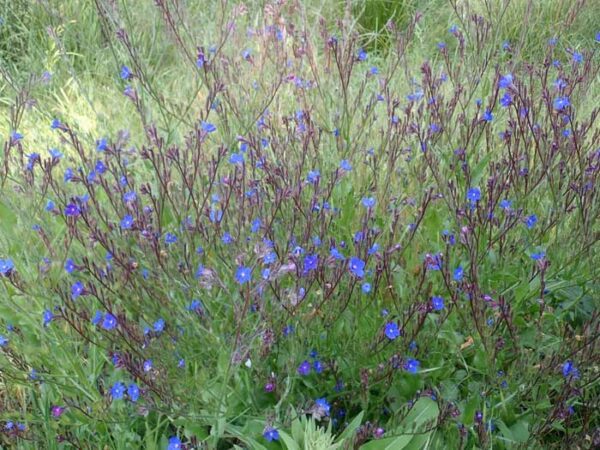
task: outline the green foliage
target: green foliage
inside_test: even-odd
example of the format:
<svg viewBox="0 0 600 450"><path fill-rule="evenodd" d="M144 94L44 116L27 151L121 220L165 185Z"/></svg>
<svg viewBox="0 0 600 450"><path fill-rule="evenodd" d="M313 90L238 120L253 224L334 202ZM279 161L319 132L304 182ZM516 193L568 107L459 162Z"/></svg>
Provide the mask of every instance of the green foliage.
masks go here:
<svg viewBox="0 0 600 450"><path fill-rule="evenodd" d="M0 332L11 340L0 352L0 428L10 421L26 421L31 442L0 432L0 446L63 448L167 448L171 435L199 448L297 449L552 448L589 442L586 433L597 432L598 360L598 213L593 151L597 145L597 106L600 100L597 33L598 2L477 2L393 0L338 2L261 2L166 2L178 21L172 28L154 1L3 1L0 7L0 143L1 147L0 258L14 258L16 278L0 277ZM95 215L76 232L62 214L65 204L85 192L75 182L61 187L64 167L88 169L100 137L106 137L126 160L130 185L150 190L145 202L157 211L152 230L163 234L155 246L140 244L133 234L118 230L124 212L117 176L91 189ZM265 251L258 239L240 235L233 256L221 239L224 231L246 230L256 216L273 217L267 238L282 244L297 236L307 250L319 252L309 239L323 234L319 276L283 277L266 290L268 300L234 283L235 268ZM133 341L99 331L89 323L104 298L88 296L73 303L72 315L43 328L40 315L48 308L68 303L72 278L63 271L67 257L107 271L106 253L117 249L136 265L130 272L114 261L113 269L122 276L111 280L105 296L135 331ZM242 173L227 161L242 135L257 144L263 135L254 130L264 112L269 146L259 151L273 164L268 202L252 205L243 192L228 191L228 180L257 181L260 171ZM552 104L557 68L542 83L529 68L558 59L574 87L568 91L578 118L572 126L580 145L570 147L560 134ZM142 403L112 401L108 392L115 382L145 379L115 366L112 353L119 349L154 361ZM514 110L495 107L493 123L477 125L483 111L497 94L497 78L509 70L515 74L538 124L526 124ZM371 295L328 252L336 244L347 257L368 251L355 237L357 230L377 230L382 249L369 256ZM284 23L294 43L284 56L309 55L312 61L291 66L255 31ZM24 169L28 154L58 147L65 155L53 184L37 165L33 174ZM421 88L428 69L435 80L448 77L436 93L444 111L417 102L407 110L405 97ZM160 316L169 322L169 337L146 345L142 331ZM195 211L207 228L201 237L185 231L184 221L197 197L205 200ZM311 140L299 141L292 131L298 109L311 117ZM215 72L196 67L197 52L220 44ZM296 369L316 348L325 373L300 376ZM190 187L172 163L174 147L191 156L179 166L200 173ZM514 201L510 214L493 205L494 227L484 208L499 191ZM209 119L218 125L218 139L196 142L199 120ZM330 186L328 201L339 214L332 220L312 214ZM480 186L484 197L474 212L465 207L464 195L471 186ZM506 305L506 311L465 295L471 285ZM580 385L562 375L563 364L572 358L582 371ZM217 226L208 217L213 202L220 206L231 201L226 219ZM403 325L403 335L395 341L385 338L384 327L389 320ZM318 80L318 88L297 91L287 76ZM443 253L444 271L429 271L423 257ZM315 399L328 396L332 417L315 414ZM214 278L202 285L193 275L200 260ZM49 128L54 117L68 124L77 139ZM516 131L515 146L497 137L513 122ZM444 295L445 311L427 310L432 295ZM488 28L481 43L471 18L480 15ZM353 170L333 182L342 158L351 160ZM8 145L11 130L25 133L23 147ZM268 442L262 434L269 425L279 429L280 441ZM415 375L402 365L413 355L423 364ZM454 282L451 270L462 265L468 284ZM165 247L162 237L166 231L178 234L178 245ZM378 199L372 215L359 202L367 195ZM318 187L304 181L309 170L322 172ZM202 298L202 315L187 311L192 298ZM120 80L119 69L126 64L134 69L132 80ZM360 46L370 51L366 64L353 61ZM530 230L523 223L527 214L536 213L540 222ZM164 142L160 147L147 138L152 124ZM237 19L231 42L225 39L226 21ZM585 51L585 65L572 64L572 51ZM129 84L139 96L138 105L122 94ZM545 144L536 148L534 128L543 128ZM107 287L90 269L83 281ZM548 268L529 257L544 249ZM339 50L326 49L329 35L339 37ZM139 157L141 148L154 150L157 160ZM448 30L454 24L463 35L465 47ZM49 198L58 203L56 214L43 210ZM67 407L61 418L52 417L52 406ZM400 116L402 132L390 125L392 115ZM140 269L152 270L151 283L144 283ZM428 131L435 122L447 125L439 134ZM121 28L128 30L129 44L116 37ZM287 324L296 326L293 336L282 339ZM442 230L452 231L457 243L450 245ZM281 263L295 262L290 246ZM257 262L252 276L257 284L262 266ZM226 155L209 177L220 150ZM554 36L560 38L554 50L546 42ZM429 137L427 152L420 151L424 135ZM312 47L300 47L302 32ZM447 58L435 45L446 42ZM252 51L248 62L241 55L246 47ZM277 385L273 393L264 388L269 381ZM71 324L79 307L86 313ZM379 68L380 78L369 73L371 66ZM33 367L43 375L32 380ZM456 154L468 142L464 157ZM113 249L101 243L107 235Z"/></svg>

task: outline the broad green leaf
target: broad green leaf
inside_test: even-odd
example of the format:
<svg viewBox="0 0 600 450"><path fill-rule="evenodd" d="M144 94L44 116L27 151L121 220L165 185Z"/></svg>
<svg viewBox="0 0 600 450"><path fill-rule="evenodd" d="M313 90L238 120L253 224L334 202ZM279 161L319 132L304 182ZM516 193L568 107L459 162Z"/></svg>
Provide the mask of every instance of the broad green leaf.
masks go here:
<svg viewBox="0 0 600 450"><path fill-rule="evenodd" d="M361 424L364 413L362 410L352 421L341 434L338 439L341 441L352 438L355 434L355 432Z"/></svg>
<svg viewBox="0 0 600 450"><path fill-rule="evenodd" d="M285 432L281 430L279 430L279 434L280 438L286 446L287 450L301 450L301 448L297 442L290 435Z"/></svg>

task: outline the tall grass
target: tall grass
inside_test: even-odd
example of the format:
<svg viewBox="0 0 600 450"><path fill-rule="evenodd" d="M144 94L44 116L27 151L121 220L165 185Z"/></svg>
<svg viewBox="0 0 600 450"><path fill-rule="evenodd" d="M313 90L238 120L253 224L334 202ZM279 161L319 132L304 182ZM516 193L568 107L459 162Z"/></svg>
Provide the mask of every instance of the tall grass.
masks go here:
<svg viewBox="0 0 600 450"><path fill-rule="evenodd" d="M478 1L326 2L44 1L2 3L1 49L0 270L0 445L24 448L474 448L553 448L600 443L598 424L598 198L599 74L596 2ZM120 394L119 383L140 389ZM48 156L53 147L63 156Z"/></svg>

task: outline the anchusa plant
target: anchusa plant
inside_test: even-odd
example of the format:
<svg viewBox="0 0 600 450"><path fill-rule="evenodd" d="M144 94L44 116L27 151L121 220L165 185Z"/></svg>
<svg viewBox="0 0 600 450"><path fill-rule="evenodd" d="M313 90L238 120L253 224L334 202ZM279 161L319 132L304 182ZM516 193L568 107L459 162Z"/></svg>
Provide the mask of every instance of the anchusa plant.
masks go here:
<svg viewBox="0 0 600 450"><path fill-rule="evenodd" d="M598 46L576 50L549 44L542 60L520 61L516 42L499 46L492 19L470 12L414 71L407 59L422 17L419 13L402 28L389 22L390 47L373 53L348 22L321 21L319 29L308 30L298 3L272 2L258 23L242 4L223 12L223 29L207 42L195 42L168 1L154 5L181 60L178 69L195 84L184 105L168 100L132 37L136 29L116 28L119 7L98 9L98 19L121 61L113 74L120 106L140 119L128 132L103 129L91 135L66 116L36 125L48 129L46 146L57 150L45 155L19 125L35 92L29 84L18 91L5 138L0 180L2 184L0 382L5 390L0 439L3 444L61 442L80 448L101 448L101 435L110 435L117 448L143 447L148 436L162 436L162 448L287 448L297 437L298 416L308 417L348 448L400 448L410 434L412 448L564 447L597 438L600 317L597 306L598 179L600 156L597 105L585 101L598 86Z"/></svg>

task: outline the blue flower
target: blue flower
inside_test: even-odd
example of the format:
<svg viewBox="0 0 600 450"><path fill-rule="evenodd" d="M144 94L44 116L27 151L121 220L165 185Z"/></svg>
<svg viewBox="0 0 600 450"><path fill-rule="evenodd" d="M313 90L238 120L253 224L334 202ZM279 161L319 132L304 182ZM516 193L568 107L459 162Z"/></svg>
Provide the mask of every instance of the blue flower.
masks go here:
<svg viewBox="0 0 600 450"><path fill-rule="evenodd" d="M211 208L209 215L209 217L210 221L214 223L216 222L220 222L222 218L223 213L222 212L220 209Z"/></svg>
<svg viewBox="0 0 600 450"><path fill-rule="evenodd" d="M363 278L365 273L364 270L365 266L365 262L359 258L357 257L351 257L349 263L349 269L350 273L359 278Z"/></svg>
<svg viewBox="0 0 600 450"><path fill-rule="evenodd" d="M81 281L77 281L72 285L71 290L71 296L73 300L77 299L79 296L83 294L84 290L84 285Z"/></svg>
<svg viewBox="0 0 600 450"><path fill-rule="evenodd" d="M242 153L232 153L229 160L230 163L235 165L236 164L243 164L244 162L244 157Z"/></svg>
<svg viewBox="0 0 600 450"><path fill-rule="evenodd" d="M318 265L318 255L314 254L309 255L305 256L303 265L304 267L303 271L304 275L308 274L311 271L316 269Z"/></svg>
<svg viewBox="0 0 600 450"><path fill-rule="evenodd" d="M42 315L43 322L43 326L45 327L49 325L52 320L53 320L54 316L51 310L49 309L45 309Z"/></svg>
<svg viewBox="0 0 600 450"><path fill-rule="evenodd" d="M66 260L64 266L65 271L70 274L74 271L75 271L77 267L73 260L69 258L69 259Z"/></svg>
<svg viewBox="0 0 600 450"><path fill-rule="evenodd" d="M117 325L117 319L111 314L107 312L104 316L104 318L102 324L102 328L103 328L110 331L114 329Z"/></svg>
<svg viewBox="0 0 600 450"><path fill-rule="evenodd" d="M504 89L508 89L506 88L510 87L513 82L513 76L510 72L500 78L499 83L499 88Z"/></svg>
<svg viewBox="0 0 600 450"><path fill-rule="evenodd" d="M48 150L52 158L57 159L58 159L62 158L63 154L62 152L55 148L52 148Z"/></svg>
<svg viewBox="0 0 600 450"><path fill-rule="evenodd" d="M216 131L217 129L217 127L213 124L203 121L201 123L201 127L204 132L207 133L211 133Z"/></svg>
<svg viewBox="0 0 600 450"><path fill-rule="evenodd" d="M422 89L421 91L420 89L406 96L407 100L408 100L411 102L416 102L420 100L424 97L424 93Z"/></svg>
<svg viewBox="0 0 600 450"><path fill-rule="evenodd" d="M62 126L62 124L59 119L55 118L54 118L51 123L51 129L56 130L56 129L60 129Z"/></svg>
<svg viewBox="0 0 600 450"><path fill-rule="evenodd" d="M453 277L453 279L458 282L462 281L464 273L463 267L459 266L454 270Z"/></svg>
<svg viewBox="0 0 600 450"><path fill-rule="evenodd" d="M330 415L330 405L325 398L320 398L316 400L315 401L315 406L319 408L322 411L323 415L328 416Z"/></svg>
<svg viewBox="0 0 600 450"><path fill-rule="evenodd" d="M124 384L120 382L116 382L111 388L110 393L112 397L114 400L118 400L122 399L126 389Z"/></svg>
<svg viewBox="0 0 600 450"><path fill-rule="evenodd" d="M438 311L443 309L444 307L444 302L443 298L438 296L434 296L431 300L433 309Z"/></svg>
<svg viewBox="0 0 600 450"><path fill-rule="evenodd" d="M267 428L266 428L263 434L263 437L269 442L275 441L279 440L279 432L275 428L269 427Z"/></svg>
<svg viewBox="0 0 600 450"><path fill-rule="evenodd" d="M140 391L138 386L134 383L133 383L128 386L127 391L128 396L131 402L137 402L139 398L140 394Z"/></svg>
<svg viewBox="0 0 600 450"><path fill-rule="evenodd" d="M153 362L151 359L147 359L149 360L144 361L143 366L143 371L145 372L149 372L153 367Z"/></svg>
<svg viewBox="0 0 600 450"><path fill-rule="evenodd" d="M310 171L307 176L307 182L312 183L310 184L315 184L318 180L320 176L320 172L317 170L312 170L314 171Z"/></svg>
<svg viewBox="0 0 600 450"><path fill-rule="evenodd" d="M163 331L164 331L165 323L164 319L160 318L153 324L153 328L155 332L160 333Z"/></svg>
<svg viewBox="0 0 600 450"><path fill-rule="evenodd" d="M202 304L200 300L194 299L187 308L190 311L197 311L202 309Z"/></svg>
<svg viewBox="0 0 600 450"><path fill-rule="evenodd" d="M247 267L241 266L237 269L235 276L236 281L241 285L242 285L250 281L252 276L252 269Z"/></svg>
<svg viewBox="0 0 600 450"><path fill-rule="evenodd" d="M132 76L131 70L130 70L128 66L124 65L121 67L120 76L123 80L127 80L131 78Z"/></svg>
<svg viewBox="0 0 600 450"><path fill-rule="evenodd" d="M107 170L105 165L103 161L99 160L98 160L95 166L95 171L99 174L104 174L106 171Z"/></svg>
<svg viewBox="0 0 600 450"><path fill-rule="evenodd" d="M368 55L366 51L365 50L361 48L362 49L359 49L357 57L359 61L364 61L367 59Z"/></svg>
<svg viewBox="0 0 600 450"><path fill-rule="evenodd" d="M35 162L40 160L40 156L39 153L35 153L35 152L28 155L28 162L26 167L29 171L33 170L33 167Z"/></svg>
<svg viewBox="0 0 600 450"><path fill-rule="evenodd" d="M574 366L572 360L568 360L563 364L562 369L563 377L568 378L572 377L574 379L578 379L580 376L579 370Z"/></svg>
<svg viewBox="0 0 600 450"><path fill-rule="evenodd" d="M103 318L103 314L101 311L97 310L94 316L91 320L91 323L95 326L96 326L101 322Z"/></svg>
<svg viewBox="0 0 600 450"><path fill-rule="evenodd" d="M441 269L442 260L441 258L441 254L437 255L433 255L427 254L425 257L425 261L427 269L428 270L436 270L436 271Z"/></svg>
<svg viewBox="0 0 600 450"><path fill-rule="evenodd" d="M493 113L488 109L486 109L483 115L483 120L487 122L491 122L493 119Z"/></svg>
<svg viewBox="0 0 600 450"><path fill-rule="evenodd" d="M128 191L130 192L126 192L123 196L123 199L125 203L132 203L136 201L137 196L136 192L132 191Z"/></svg>
<svg viewBox="0 0 600 450"><path fill-rule="evenodd" d="M369 209L374 207L376 203L376 202L375 198L371 197L364 197L362 200L362 204L364 207Z"/></svg>
<svg viewBox="0 0 600 450"><path fill-rule="evenodd" d="M369 249L367 253L368 255L372 255L378 252L380 248L380 246L378 243L374 243Z"/></svg>
<svg viewBox="0 0 600 450"><path fill-rule="evenodd" d="M73 176L73 172L72 168L67 168L64 173L64 175L63 179L65 183L71 180Z"/></svg>
<svg viewBox="0 0 600 450"><path fill-rule="evenodd" d="M315 371L317 374L321 374L322 373L324 369L323 365L320 360L315 360L313 363L313 367Z"/></svg>
<svg viewBox="0 0 600 450"><path fill-rule="evenodd" d="M12 260L8 258L6 259L0 259L0 274L7 277L14 268L14 264Z"/></svg>
<svg viewBox="0 0 600 450"><path fill-rule="evenodd" d="M398 326L395 322L389 322L385 325L384 332L385 336L390 340L394 340L400 336L400 330Z"/></svg>
<svg viewBox="0 0 600 450"><path fill-rule="evenodd" d="M475 203L479 201L481 198L481 192L479 188L477 187L471 187L467 192L467 198L471 203Z"/></svg>
<svg viewBox="0 0 600 450"><path fill-rule="evenodd" d="M371 292L372 288L371 284L367 282L366 282L364 283L363 283L361 288L363 293L367 294Z"/></svg>
<svg viewBox="0 0 600 450"><path fill-rule="evenodd" d="M5 336L1 335L0 336L0 347L6 347L4 346L8 345L9 341Z"/></svg>
<svg viewBox="0 0 600 450"><path fill-rule="evenodd" d="M574 52L572 56L573 60L574 63L579 64L583 62L583 55L579 52Z"/></svg>
<svg viewBox="0 0 600 450"><path fill-rule="evenodd" d="M20 133L16 131L12 131L10 135L12 141L16 143L22 140L24 136Z"/></svg>
<svg viewBox="0 0 600 450"><path fill-rule="evenodd" d="M71 203L66 206L64 210L64 214L67 216L76 217L80 215L81 213L79 206L73 203Z"/></svg>
<svg viewBox="0 0 600 450"><path fill-rule="evenodd" d="M534 227L537 222L537 217L534 213L533 215L528 216L525 223L528 229L530 229Z"/></svg>
<svg viewBox="0 0 600 450"><path fill-rule="evenodd" d="M102 138L96 141L96 150L102 152L108 149L108 143L106 138Z"/></svg>
<svg viewBox="0 0 600 450"><path fill-rule="evenodd" d="M504 199L506 200L502 200L499 205L502 209L506 210L511 209L512 205L512 201L510 200Z"/></svg>
<svg viewBox="0 0 600 450"><path fill-rule="evenodd" d="M259 218L255 218L257 219L254 219L251 225L251 232L254 233L258 232L262 224L261 219Z"/></svg>
<svg viewBox="0 0 600 450"><path fill-rule="evenodd" d="M533 253L529 256L534 260L537 261L543 259L545 256L545 252L542 251L538 253Z"/></svg>
<svg viewBox="0 0 600 450"><path fill-rule="evenodd" d="M404 365L404 369L408 372L414 374L418 372L420 366L420 362L418 360L414 359L410 358L412 359L408 359Z"/></svg>
<svg viewBox="0 0 600 450"><path fill-rule="evenodd" d="M182 448L182 444L180 439L176 436L173 436L169 438L167 450L179 450Z"/></svg>
<svg viewBox="0 0 600 450"><path fill-rule="evenodd" d="M228 232L224 232L221 239L224 244L228 245L232 243L233 241L233 239L230 233Z"/></svg>
<svg viewBox="0 0 600 450"><path fill-rule="evenodd" d="M169 245L177 242L178 239L176 235L168 232L167 234L166 232L164 239L165 243Z"/></svg>
<svg viewBox="0 0 600 450"><path fill-rule="evenodd" d="M132 216L128 214L123 217L120 223L121 228L124 229L131 229L133 225L134 221L134 220Z"/></svg>
<svg viewBox="0 0 600 450"><path fill-rule="evenodd" d="M345 259L344 255L339 252L336 247L331 247L330 252L331 257L332 257L337 260L345 260Z"/></svg>
<svg viewBox="0 0 600 450"><path fill-rule="evenodd" d="M509 92L505 92L503 96L500 98L500 102L501 106L506 108L507 107L511 105L513 101L511 94Z"/></svg>
<svg viewBox="0 0 600 450"><path fill-rule="evenodd" d="M560 112L563 111L571 105L570 100L568 96L562 96L555 98L553 102L553 107L555 110Z"/></svg>
<svg viewBox="0 0 600 450"><path fill-rule="evenodd" d="M263 261L266 265L270 264L276 261L277 259L277 255L275 252L271 252L264 256Z"/></svg>
<svg viewBox="0 0 600 450"><path fill-rule="evenodd" d="M340 168L343 170L347 171L351 171L352 169L352 167L349 161L345 159L340 162Z"/></svg>

